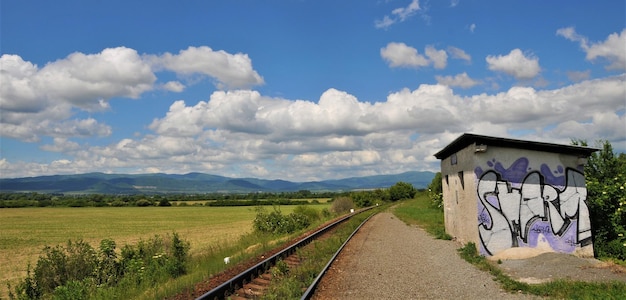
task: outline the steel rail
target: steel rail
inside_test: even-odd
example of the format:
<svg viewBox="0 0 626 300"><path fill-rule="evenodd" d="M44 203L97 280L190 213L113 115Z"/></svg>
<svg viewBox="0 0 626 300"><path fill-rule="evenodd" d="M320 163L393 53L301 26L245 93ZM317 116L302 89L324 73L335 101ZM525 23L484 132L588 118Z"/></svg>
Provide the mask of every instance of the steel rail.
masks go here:
<svg viewBox="0 0 626 300"><path fill-rule="evenodd" d="M303 295L302 294L301 300L309 300L313 296L318 285L321 280L327 271L343 249L352 238L360 229L374 214L372 214L361 223L352 233L340 247L326 265L313 282L307 289Z"/></svg>
<svg viewBox="0 0 626 300"><path fill-rule="evenodd" d="M255 278L276 264L277 261L293 253L298 249L308 244L319 236L355 215L373 208L375 207L373 206L346 215L339 219L288 247L262 261L211 290L200 296L195 300L203 300L226 299L238 288L242 287L246 282L250 282Z"/></svg>

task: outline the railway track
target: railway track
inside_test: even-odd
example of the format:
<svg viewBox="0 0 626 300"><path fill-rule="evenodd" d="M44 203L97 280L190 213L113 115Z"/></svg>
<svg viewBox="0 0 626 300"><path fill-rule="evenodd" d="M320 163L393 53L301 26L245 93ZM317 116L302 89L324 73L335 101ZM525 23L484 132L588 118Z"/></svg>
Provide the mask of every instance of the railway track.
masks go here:
<svg viewBox="0 0 626 300"><path fill-rule="evenodd" d="M232 299L258 299L263 295L271 283L273 277L272 270L279 273L283 270L291 270L298 267L301 261L297 250L305 247L315 240L320 240L331 235L337 226L357 215L373 208L369 207L355 212L338 219L324 227L301 239L297 242L283 249L244 271L234 276L197 298L197 300ZM339 253L350 239L369 218L359 225L336 252L329 261L314 281L303 294L302 299L310 299L312 296L318 283Z"/></svg>

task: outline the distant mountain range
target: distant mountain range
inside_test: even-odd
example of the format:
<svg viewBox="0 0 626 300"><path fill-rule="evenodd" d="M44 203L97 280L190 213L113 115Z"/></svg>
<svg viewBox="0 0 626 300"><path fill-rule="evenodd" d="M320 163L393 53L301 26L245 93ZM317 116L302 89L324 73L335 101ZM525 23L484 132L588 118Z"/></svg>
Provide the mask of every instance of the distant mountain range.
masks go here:
<svg viewBox="0 0 626 300"><path fill-rule="evenodd" d="M387 188L400 181L409 183L419 189L427 187L435 176L434 172L408 172L394 175L381 175L331 180L304 182L293 182L282 180L269 180L253 178L232 178L201 173L191 173L182 175L172 174L114 174L92 173L73 175L59 175L4 179L0 179L0 192L29 192L75 194L147 194L170 193L238 193L265 192L286 192L303 190L316 191L345 191L383 188Z"/></svg>

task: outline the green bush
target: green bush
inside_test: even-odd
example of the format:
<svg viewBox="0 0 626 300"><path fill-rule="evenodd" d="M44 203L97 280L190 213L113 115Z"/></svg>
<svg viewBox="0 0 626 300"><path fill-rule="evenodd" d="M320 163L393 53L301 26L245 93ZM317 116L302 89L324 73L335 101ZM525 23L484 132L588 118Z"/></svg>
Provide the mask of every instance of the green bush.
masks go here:
<svg viewBox="0 0 626 300"><path fill-rule="evenodd" d="M330 209L333 213L338 214L342 214L347 212L354 208L355 206L351 198L347 197L338 197L332 201L332 204Z"/></svg>
<svg viewBox="0 0 626 300"><path fill-rule="evenodd" d="M153 203L150 201L146 199L141 199L136 202L135 205L141 207L153 206Z"/></svg>
<svg viewBox="0 0 626 300"><path fill-rule="evenodd" d="M182 240L177 233L174 233L172 237L171 243L170 247L167 252L170 253L171 257L168 263L167 267L169 274L173 277L177 277L186 274L187 270L186 263L189 258L189 252L190 244Z"/></svg>
<svg viewBox="0 0 626 300"><path fill-rule="evenodd" d="M164 207L168 207L173 205L166 199L161 199L158 204L158 206Z"/></svg>
<svg viewBox="0 0 626 300"><path fill-rule="evenodd" d="M66 247L59 246L53 247L44 247L44 256L40 257L34 270L34 280L38 289L43 293L52 293L58 286L62 286L71 281L80 281L94 274L98 264L98 260L95 249L85 242L81 240L76 242L68 241Z"/></svg>
<svg viewBox="0 0 626 300"><path fill-rule="evenodd" d="M374 189L376 190L360 191L355 191L350 193L349 196L357 207L366 207L373 206L382 202L386 202L391 200L390 191L392 189Z"/></svg>
<svg viewBox="0 0 626 300"><path fill-rule="evenodd" d="M288 224L288 229L285 233L290 233L307 228L312 222L310 218L306 215L298 213L292 212L287 216Z"/></svg>
<svg viewBox="0 0 626 300"><path fill-rule="evenodd" d="M261 207L257 207L257 214L253 222L253 226L256 231L264 233L279 234L286 234L307 228L311 223L312 221L308 215L312 213L306 209L300 209L302 212L295 211L285 216L279 210L275 208L272 212L268 213Z"/></svg>
<svg viewBox="0 0 626 300"><path fill-rule="evenodd" d="M413 186L412 184L404 182L398 182L389 188L389 192L390 200L392 201L396 201L406 199L412 199L415 195L417 191Z"/></svg>
<svg viewBox="0 0 626 300"><path fill-rule="evenodd" d="M90 289L90 285L88 281L84 280L81 281L74 280L67 282L64 286L59 286L54 290L52 299L64 300L68 299L75 300L84 300L89 299Z"/></svg>
<svg viewBox="0 0 626 300"><path fill-rule="evenodd" d="M377 199L375 193L374 193L370 191L358 191L350 193L350 196L357 207L368 207L374 205L377 201L381 200Z"/></svg>
<svg viewBox="0 0 626 300"><path fill-rule="evenodd" d="M320 219L320 213L314 208L310 206L306 205L299 205L294 209L293 213L296 214L300 214L306 216L309 220L310 221L314 221Z"/></svg>
<svg viewBox="0 0 626 300"><path fill-rule="evenodd" d="M9 293L9 299L27 300L28 299L39 299L42 295L42 291L38 288L33 276L30 267L30 263L27 269L27 277L23 281L19 282L13 289L10 284L8 285Z"/></svg>
<svg viewBox="0 0 626 300"><path fill-rule="evenodd" d="M182 276L187 272L187 263L189 259L189 243L182 240L177 233L164 239L160 236L155 236L148 240L140 240L136 246L126 245L121 249L121 257L117 258L115 242L108 239L102 240L98 252L87 243L80 240L76 242L68 241L66 246L47 247L43 249L44 253L38 260L35 268L32 273L29 266L26 279L18 283L9 293L9 299L39 299L43 298L62 299L88 299L97 287L111 287L125 282L134 285L140 284L144 282L155 283L163 278Z"/></svg>
<svg viewBox="0 0 626 300"><path fill-rule="evenodd" d="M442 177L441 172L437 172L435 176L431 182L428 187L428 195L431 201L431 205L433 208L437 208L443 210L443 205L442 182Z"/></svg>
<svg viewBox="0 0 626 300"><path fill-rule="evenodd" d="M98 267L96 273L96 281L98 285L114 285L122 274L120 267L120 264L117 259L116 248L116 243L112 240L106 239L101 241L99 251L100 249Z"/></svg>
<svg viewBox="0 0 626 300"><path fill-rule="evenodd" d="M256 231L266 233L274 233L280 225L280 222L284 219L281 213L275 209L275 210L267 214L266 210L261 207L256 208L257 213L253 222L253 226Z"/></svg>
<svg viewBox="0 0 626 300"><path fill-rule="evenodd" d="M127 206L127 203L123 201L119 200L115 200L113 201L112 201L110 205L114 207L122 207Z"/></svg>
<svg viewBox="0 0 626 300"><path fill-rule="evenodd" d="M188 258L189 243L185 242L179 238L178 234L174 233L167 243L161 236L156 235L152 238L148 240L140 240L136 246L125 246L121 252L122 257L120 264L125 275L129 275L139 282L148 279L153 279L166 273L173 277L177 277L186 273L186 262Z"/></svg>

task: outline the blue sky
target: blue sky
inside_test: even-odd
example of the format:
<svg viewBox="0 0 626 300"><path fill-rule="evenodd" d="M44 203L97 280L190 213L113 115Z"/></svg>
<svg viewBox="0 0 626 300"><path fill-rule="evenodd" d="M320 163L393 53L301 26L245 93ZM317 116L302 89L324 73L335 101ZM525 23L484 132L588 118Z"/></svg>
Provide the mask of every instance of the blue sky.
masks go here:
<svg viewBox="0 0 626 300"><path fill-rule="evenodd" d="M626 152L626 5L624 1L420 1L416 0L274 1L9 1L1 1L0 88L0 178L95 172L120 173L177 173L200 172L228 176L303 181L440 169L434 154L464 132L566 144L572 139L609 140L617 151Z"/></svg>

